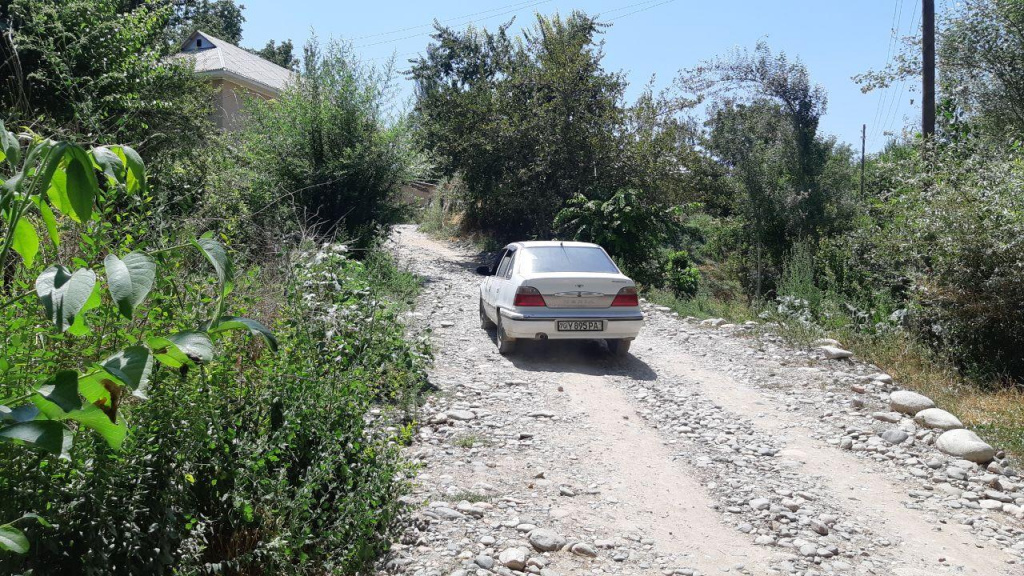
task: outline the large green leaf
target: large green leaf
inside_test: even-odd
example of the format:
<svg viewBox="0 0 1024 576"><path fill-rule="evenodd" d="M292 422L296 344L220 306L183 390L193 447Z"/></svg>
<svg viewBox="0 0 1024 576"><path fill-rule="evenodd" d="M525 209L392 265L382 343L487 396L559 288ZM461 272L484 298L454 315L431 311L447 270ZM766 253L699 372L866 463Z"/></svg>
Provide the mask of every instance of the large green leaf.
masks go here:
<svg viewBox="0 0 1024 576"><path fill-rule="evenodd" d="M91 160L85 152L79 147L73 147L69 149L66 170L66 192L71 205L75 213L82 222L88 221L92 215L94 200L99 187L96 179Z"/></svg>
<svg viewBox="0 0 1024 576"><path fill-rule="evenodd" d="M211 238L201 238L192 241L195 245L213 266L217 275L219 283L224 291L228 289L232 280L232 266L230 258L222 244Z"/></svg>
<svg viewBox="0 0 1024 576"><path fill-rule="evenodd" d="M149 338L147 342L158 361L172 368L178 368L182 366L208 362L213 359L213 343L205 332L191 331L185 331L166 338L160 337Z"/></svg>
<svg viewBox="0 0 1024 576"><path fill-rule="evenodd" d="M88 300L76 316L72 325L68 330L69 333L76 336L83 336L90 333L91 331L87 323L87 313L92 310L97 308L102 304L100 284L95 284Z"/></svg>
<svg viewBox="0 0 1024 576"><path fill-rule="evenodd" d="M71 412L82 407L78 391L78 374L74 371L67 370L58 372L55 376L37 389L37 393L50 402L54 403L65 412Z"/></svg>
<svg viewBox="0 0 1024 576"><path fill-rule="evenodd" d="M55 247L59 247L60 243L59 233L55 216L49 205L44 201L40 195L33 195L31 199L39 212L47 230L48 235L52 243Z"/></svg>
<svg viewBox="0 0 1024 576"><path fill-rule="evenodd" d="M44 163L41 176L49 181L47 194L52 204L57 210L79 222L87 221L91 218L94 200L98 189L98 185L90 156L80 147L72 144L61 143L55 146ZM50 173L50 177L46 178L46 173ZM63 166L63 171L58 167Z"/></svg>
<svg viewBox="0 0 1024 576"><path fill-rule="evenodd" d="M156 269L155 263L149 256L134 252L125 256L123 260L112 254L108 255L104 261L109 288L112 296L122 315L131 319L134 310L145 298L152 288L155 279Z"/></svg>
<svg viewBox="0 0 1024 576"><path fill-rule="evenodd" d="M109 148L101 145L91 149L89 153L93 161L93 165L106 175L109 181L112 183L124 182L125 174L125 164L121 157Z"/></svg>
<svg viewBox="0 0 1024 576"><path fill-rule="evenodd" d="M19 554L26 554L29 549L29 541L22 531L9 525L0 525L0 550L10 551Z"/></svg>
<svg viewBox="0 0 1024 576"><path fill-rule="evenodd" d="M66 458L71 445L72 438L70 430L61 422L56 420L34 420L34 421L18 423L0 428L0 439L5 440L35 448L44 450L53 454Z"/></svg>
<svg viewBox="0 0 1024 576"><path fill-rule="evenodd" d="M2 121L0 121L0 161L7 160L12 167L17 167L20 161L20 145L16 135L7 131Z"/></svg>
<svg viewBox="0 0 1024 576"><path fill-rule="evenodd" d="M34 513L25 513L18 519L6 524L0 525L0 551L4 550L21 554L27 553L29 549L29 542L22 531L14 527L14 524L22 520L34 520L39 524L45 527L52 527L51 523L39 515Z"/></svg>
<svg viewBox="0 0 1024 576"><path fill-rule="evenodd" d="M278 348L278 341L272 332L258 321L243 317L223 316L216 323L209 331L210 335L231 330L244 329L248 330L252 336L261 336L272 350L276 352Z"/></svg>
<svg viewBox="0 0 1024 576"><path fill-rule="evenodd" d="M74 322L76 317L90 298L96 282L95 273L88 269L79 269L72 274L68 269L62 266L52 266L39 275L35 283L36 290L47 316L57 327L62 332L68 329Z"/></svg>
<svg viewBox="0 0 1024 576"><path fill-rule="evenodd" d="M68 212L58 208L62 213L70 215L74 218L66 192L66 179L63 172L59 172L59 167L63 164L66 151L72 145L64 142L55 143L51 141L47 141L40 144L39 150L42 155L42 161L36 173L35 188L35 193L41 194L45 191L47 195L55 206L58 200L62 201L67 208ZM56 190L54 180L58 173L61 177L61 186L60 191Z"/></svg>
<svg viewBox="0 0 1024 576"><path fill-rule="evenodd" d="M136 151L129 147L121 145L122 146L113 146L110 148L121 160L127 169L125 183L129 192L145 192L147 188L145 166L143 160Z"/></svg>
<svg viewBox="0 0 1024 576"><path fill-rule="evenodd" d="M93 430L100 434L112 448L119 449L127 433L127 428L122 419L118 418L118 407L120 396L120 390L118 384L112 383L109 393L105 398L83 406L80 402L69 410L43 395L36 395L32 397L32 401L49 421L55 422L66 421L76 421L82 426ZM78 385L75 393L82 392L83 386ZM110 393L116 394L116 399L112 400Z"/></svg>
<svg viewBox="0 0 1024 576"><path fill-rule="evenodd" d="M117 417L114 407L103 409L98 406L91 404L81 409L68 413L67 418L78 422L83 426L100 434L112 449L120 450L127 433L127 427L122 418Z"/></svg>
<svg viewBox="0 0 1024 576"><path fill-rule="evenodd" d="M34 260L39 251L40 242L36 230L30 221L24 217L20 217L15 225L13 238L12 249L22 257L25 266L29 267L33 266Z"/></svg>
<svg viewBox="0 0 1024 576"><path fill-rule="evenodd" d="M141 346L132 346L108 358L102 362L101 366L104 371L117 379L129 390L135 395L144 398L153 366L153 356L148 348Z"/></svg>

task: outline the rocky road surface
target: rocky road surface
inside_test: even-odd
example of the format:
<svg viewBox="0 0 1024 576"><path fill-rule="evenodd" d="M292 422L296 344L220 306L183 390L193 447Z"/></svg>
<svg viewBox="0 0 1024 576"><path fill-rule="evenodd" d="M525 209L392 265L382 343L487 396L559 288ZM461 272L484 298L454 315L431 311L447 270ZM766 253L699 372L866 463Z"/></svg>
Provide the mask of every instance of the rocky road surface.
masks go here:
<svg viewBox="0 0 1024 576"><path fill-rule="evenodd" d="M601 342L527 342L508 359L497 354L492 334L479 328L477 257L471 250L427 237L412 226L399 226L391 244L401 263L427 280L409 324L412 331L431 328L436 360L430 378L439 389L421 409L419 434L407 454L421 465L410 502L418 507L410 524L389 558L383 572L418 576L620 574L707 575L724 574L1024 575L1024 482L1005 460L982 465L944 455L933 446L935 434L889 408L889 393L899 389L876 368L853 359L829 360L821 350L793 350L765 330L739 326L713 326L675 317L666 309L644 304L648 323L625 360L613 360Z"/></svg>

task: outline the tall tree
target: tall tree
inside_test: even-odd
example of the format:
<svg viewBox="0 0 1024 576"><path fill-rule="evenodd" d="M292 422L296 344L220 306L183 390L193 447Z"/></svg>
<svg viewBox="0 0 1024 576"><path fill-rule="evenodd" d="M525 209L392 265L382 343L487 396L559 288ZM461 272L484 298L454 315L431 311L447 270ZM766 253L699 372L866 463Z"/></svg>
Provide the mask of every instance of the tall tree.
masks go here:
<svg viewBox="0 0 1024 576"><path fill-rule="evenodd" d="M682 89L712 103L708 148L728 166L744 194L744 207L754 252L755 267L752 284L755 298L763 294L762 282L768 267L779 262L793 241L802 238L815 238L837 232L846 224L850 207L851 178L849 149L838 146L833 138L823 138L818 133L819 122L826 109L827 99L823 88L811 83L806 67L798 61L792 61L783 53L775 54L761 41L753 51L738 51L725 58L716 58L680 75L678 83Z"/></svg>
<svg viewBox="0 0 1024 576"><path fill-rule="evenodd" d="M277 44L275 40L269 40L263 49L256 50L250 49L251 52L271 62L288 69L293 69L297 68L299 64L299 60L294 54L293 42L289 39Z"/></svg>
<svg viewBox="0 0 1024 576"><path fill-rule="evenodd" d="M417 86L416 110L428 146L439 156L446 173L463 173L468 189L469 223L505 238L550 234L552 221L567 200L577 194L607 199L625 182L616 136L623 122L621 100L626 85L621 74L603 69L603 45L597 38L603 26L592 17L576 11L567 18L538 16L535 24L516 42L507 36L507 23L494 33L469 28L462 33L439 25L425 56L415 62L410 74Z"/></svg>
<svg viewBox="0 0 1024 576"><path fill-rule="evenodd" d="M234 0L157 0L157 3L169 3L173 9L173 16L169 24L170 39L172 44L180 43L194 32L200 30L238 46L242 39L245 5L236 4Z"/></svg>

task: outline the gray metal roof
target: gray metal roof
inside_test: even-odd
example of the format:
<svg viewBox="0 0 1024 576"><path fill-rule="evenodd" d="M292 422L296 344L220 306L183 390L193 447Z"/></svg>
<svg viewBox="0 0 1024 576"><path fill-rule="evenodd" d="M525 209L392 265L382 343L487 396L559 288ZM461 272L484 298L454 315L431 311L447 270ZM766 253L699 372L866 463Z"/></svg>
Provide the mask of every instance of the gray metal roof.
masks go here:
<svg viewBox="0 0 1024 576"><path fill-rule="evenodd" d="M292 72L232 44L201 31L196 31L181 45L181 51L175 57L188 57L194 61L196 72L212 78L225 79L245 84L259 92L266 92L270 95L280 95L292 78Z"/></svg>

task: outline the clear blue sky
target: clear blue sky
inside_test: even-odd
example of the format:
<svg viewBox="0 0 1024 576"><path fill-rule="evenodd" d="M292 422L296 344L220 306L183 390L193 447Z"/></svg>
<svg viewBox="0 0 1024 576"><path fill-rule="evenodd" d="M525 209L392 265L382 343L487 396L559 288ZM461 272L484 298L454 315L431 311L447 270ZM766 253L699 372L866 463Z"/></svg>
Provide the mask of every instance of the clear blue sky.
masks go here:
<svg viewBox="0 0 1024 576"><path fill-rule="evenodd" d="M883 130L899 131L907 122L915 126L919 113L919 87L914 83L864 95L850 77L858 73L886 65L896 20L900 36L920 33L920 0L875 0L853 1L821 0L573 0L481 0L476 2L395 0L359 1L305 0L241 0L246 7L242 45L260 48L268 39L291 39L300 47L314 28L319 37L351 40L362 59L382 62L394 53L401 66L426 47L434 17L452 26L478 25L493 28L515 15L517 27L532 24L534 12L567 14L576 9L599 15L613 26L604 34L607 69L627 72L633 97L653 74L659 87L670 85L678 71L737 47L753 47L762 37L774 49L800 58L807 66L814 81L825 86L829 97L828 110L820 129L859 148L861 124L868 124L868 152L880 149L886 141ZM407 85L403 94L412 93Z"/></svg>

